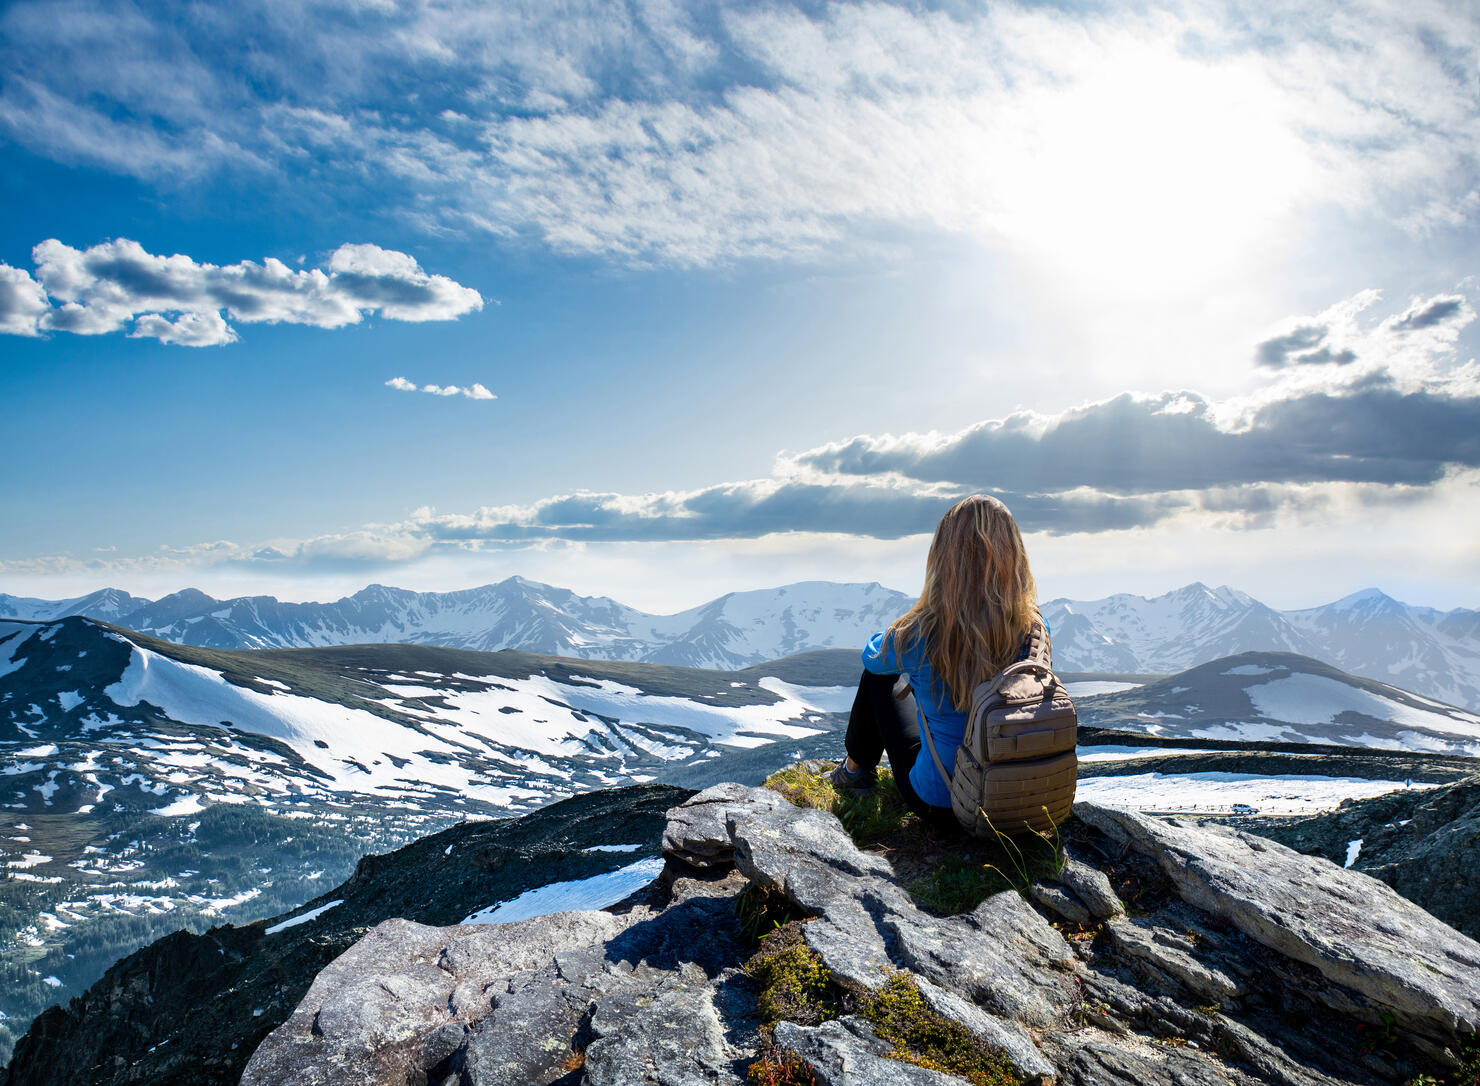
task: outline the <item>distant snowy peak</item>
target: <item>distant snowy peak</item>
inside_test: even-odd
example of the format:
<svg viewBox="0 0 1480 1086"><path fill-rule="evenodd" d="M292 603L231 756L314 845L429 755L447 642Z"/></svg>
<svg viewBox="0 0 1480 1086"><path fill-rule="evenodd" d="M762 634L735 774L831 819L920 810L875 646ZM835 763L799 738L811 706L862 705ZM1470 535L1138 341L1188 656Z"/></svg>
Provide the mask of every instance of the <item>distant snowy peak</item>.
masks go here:
<svg viewBox="0 0 1480 1086"><path fill-rule="evenodd" d="M797 583L779 588L731 593L675 615L651 615L606 597L583 597L569 590L515 577L498 583L450 593L421 593L374 584L333 603L286 603L265 595L220 601L191 588L152 602L108 589L77 600L53 602L0 595L0 616L45 621L82 613L179 644L216 648L298 648L363 643L411 643L485 651L511 649L555 655L637 661L729 670L814 649L857 646L912 605L912 598L876 584Z"/></svg>
<svg viewBox="0 0 1480 1086"><path fill-rule="evenodd" d="M557 655L732 670L818 648L860 648L870 634L887 626L913 604L913 597L878 585L807 581L776 588L730 593L674 615L652 615L606 597L592 597L515 576L503 582L448 593L423 593L375 584L331 603L286 603L265 595L220 601L191 588L151 602L110 588L71 600L49 601L0 595L0 615L45 621L86 614L176 643L213 648L290 648L372 643L424 644L483 651L513 649ZM1372 588L1321 607L1281 612L1231 587L1194 583L1153 598L1123 593L1091 601L1054 599L1042 607L1052 628L1055 662L1063 671L1167 674L1246 651L1290 651L1458 705L1480 707L1480 611L1411 607Z"/></svg>
<svg viewBox="0 0 1480 1086"><path fill-rule="evenodd" d="M1320 607L1281 613L1236 590L1195 584L1153 598L1121 594L1094 601L1052 600L1042 608L1052 628L1056 664L1066 671L1173 673L1210 660L1251 651L1291 652L1321 660L1358 675L1389 682L1458 706L1480 706L1480 613L1462 609L1445 612L1404 604L1373 588Z"/></svg>

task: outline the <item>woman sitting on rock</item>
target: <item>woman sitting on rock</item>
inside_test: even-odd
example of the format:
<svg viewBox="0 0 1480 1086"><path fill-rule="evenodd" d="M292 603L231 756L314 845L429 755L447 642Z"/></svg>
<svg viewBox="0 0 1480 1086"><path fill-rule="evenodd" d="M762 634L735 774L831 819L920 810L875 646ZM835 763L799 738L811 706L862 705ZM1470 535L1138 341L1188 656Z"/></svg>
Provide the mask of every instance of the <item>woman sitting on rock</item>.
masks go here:
<svg viewBox="0 0 1480 1086"><path fill-rule="evenodd" d="M947 773L951 773L975 687L1010 663L1027 655L1031 630L1041 621L1036 600L1036 588L1018 528L1008 508L995 498L974 495L957 503L941 518L928 553L924 587L916 605L887 629L872 636L861 657L865 667L852 708L845 739L846 758L832 774L831 781L840 793L863 794L876 784L876 766L886 752L903 801L933 830L957 833L950 794L927 749L922 756L922 727L927 728Z"/></svg>

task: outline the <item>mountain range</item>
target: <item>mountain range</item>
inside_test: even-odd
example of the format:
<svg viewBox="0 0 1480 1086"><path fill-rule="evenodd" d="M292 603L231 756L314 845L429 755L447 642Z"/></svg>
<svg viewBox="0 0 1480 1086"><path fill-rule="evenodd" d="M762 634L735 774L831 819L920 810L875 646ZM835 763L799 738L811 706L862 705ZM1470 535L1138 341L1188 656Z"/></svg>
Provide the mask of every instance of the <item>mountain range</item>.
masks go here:
<svg viewBox="0 0 1480 1086"><path fill-rule="evenodd" d="M300 648L386 642L433 645L481 651L510 649L564 656L728 670L812 650L857 647L914 603L912 597L879 585L803 582L772 589L730 593L674 615L652 615L606 597L590 597L516 577L495 584L448 593L423 593L377 585L330 603L292 603L265 596L218 600L192 588L152 601L111 588L59 602L0 594L0 617L47 621L81 614L177 643L212 648ZM1446 611L1404 604L1373 588L1319 607L1280 612L1237 590L1195 583L1153 598L1120 593L1093 602L1054 598L1042 607L1052 628L1056 666L1069 672L1164 675L1244 651L1288 651L1455 705L1480 709L1480 611L1462 608Z"/></svg>

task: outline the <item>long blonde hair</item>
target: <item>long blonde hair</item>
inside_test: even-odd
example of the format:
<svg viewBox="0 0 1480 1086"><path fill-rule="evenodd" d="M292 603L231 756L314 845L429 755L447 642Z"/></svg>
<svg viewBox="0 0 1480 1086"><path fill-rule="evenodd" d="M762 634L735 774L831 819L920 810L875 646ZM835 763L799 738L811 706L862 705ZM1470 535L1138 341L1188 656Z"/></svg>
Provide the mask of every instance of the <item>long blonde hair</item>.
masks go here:
<svg viewBox="0 0 1480 1086"><path fill-rule="evenodd" d="M941 518L928 553L924 586L916 605L890 626L885 640L892 639L897 652L919 640L935 672L948 685L956 710L967 711L975 686L1015 659L1039 614L1036 599L1036 587L1017 525L1005 504L989 496L975 495L959 501Z"/></svg>

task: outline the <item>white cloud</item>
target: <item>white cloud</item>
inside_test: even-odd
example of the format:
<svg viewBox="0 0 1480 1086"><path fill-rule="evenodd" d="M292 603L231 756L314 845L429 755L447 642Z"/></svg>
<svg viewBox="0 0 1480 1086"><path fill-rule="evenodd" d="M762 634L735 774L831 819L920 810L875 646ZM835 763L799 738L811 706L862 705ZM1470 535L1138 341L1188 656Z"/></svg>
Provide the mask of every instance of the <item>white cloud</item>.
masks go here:
<svg viewBox="0 0 1480 1086"><path fill-rule="evenodd" d="M413 392L418 391L441 397L460 396L475 400L494 400L498 397L479 382L467 386L427 384L420 386L400 375L384 382L386 386L399 391Z"/></svg>
<svg viewBox="0 0 1480 1086"><path fill-rule="evenodd" d="M25 146L162 181L229 166L292 179L311 167L316 190L382 191L385 212L405 211L432 227L530 235L557 249L692 266L748 258L821 258L903 227L964 233L1104 284L1214 274L1272 243L1313 204L1370 212L1420 233L1474 224L1479 213L1475 25L1466 4L1277 3L1224 0L1069 11L1004 3L949 14L881 2L822 5L719 3L701 11L664 0L615 5L589 0L554 9L466 0L427 5L368 5L347 19L342 5L253 8L254 66L249 78L219 42L230 39L229 17L150 16L77 0L67 21L49 17L45 3L16 3L8 14L7 86L0 88L0 128Z"/></svg>
<svg viewBox="0 0 1480 1086"><path fill-rule="evenodd" d="M188 346L214 346L233 342L239 337L230 323L289 323L331 328L357 323L371 312L398 321L450 320L481 308L482 296L444 276L428 274L407 254L364 244L343 245L331 255L327 269L294 270L275 258L224 265L199 262L185 255L152 255L136 242L122 238L80 250L50 238L34 247L35 280L22 270L0 265L0 331L29 336L57 330L90 336L125 330L129 336Z"/></svg>
<svg viewBox="0 0 1480 1086"><path fill-rule="evenodd" d="M1192 392L1126 393L1052 414L1018 411L949 433L864 434L778 458L771 475L690 489L635 493L567 492L522 505L493 505L449 514L422 507L403 519L310 538L179 551L183 559L296 569L398 564L432 556L547 545L633 545L700 544L824 535L876 541L902 540L928 532L949 503L968 493L986 491L1005 498L1024 530L1042 539L1120 537L1153 528L1189 537L1201 532L1243 533L1339 515L1347 522L1399 507L1472 502L1480 480L1480 371L1458 353L1459 332L1476 318L1468 296L1458 293L1415 298L1387 318L1370 315L1380 299L1363 292L1287 326L1312 330L1298 349L1307 355L1324 338L1356 356L1347 362L1298 360L1272 370L1266 387L1243 399L1216 401ZM389 388L441 397L493 398L484 385L419 384L401 375L383 382Z"/></svg>
<svg viewBox="0 0 1480 1086"><path fill-rule="evenodd" d="M0 262L0 332L11 334L30 336L38 336L37 322L49 307L44 289L25 271Z"/></svg>

